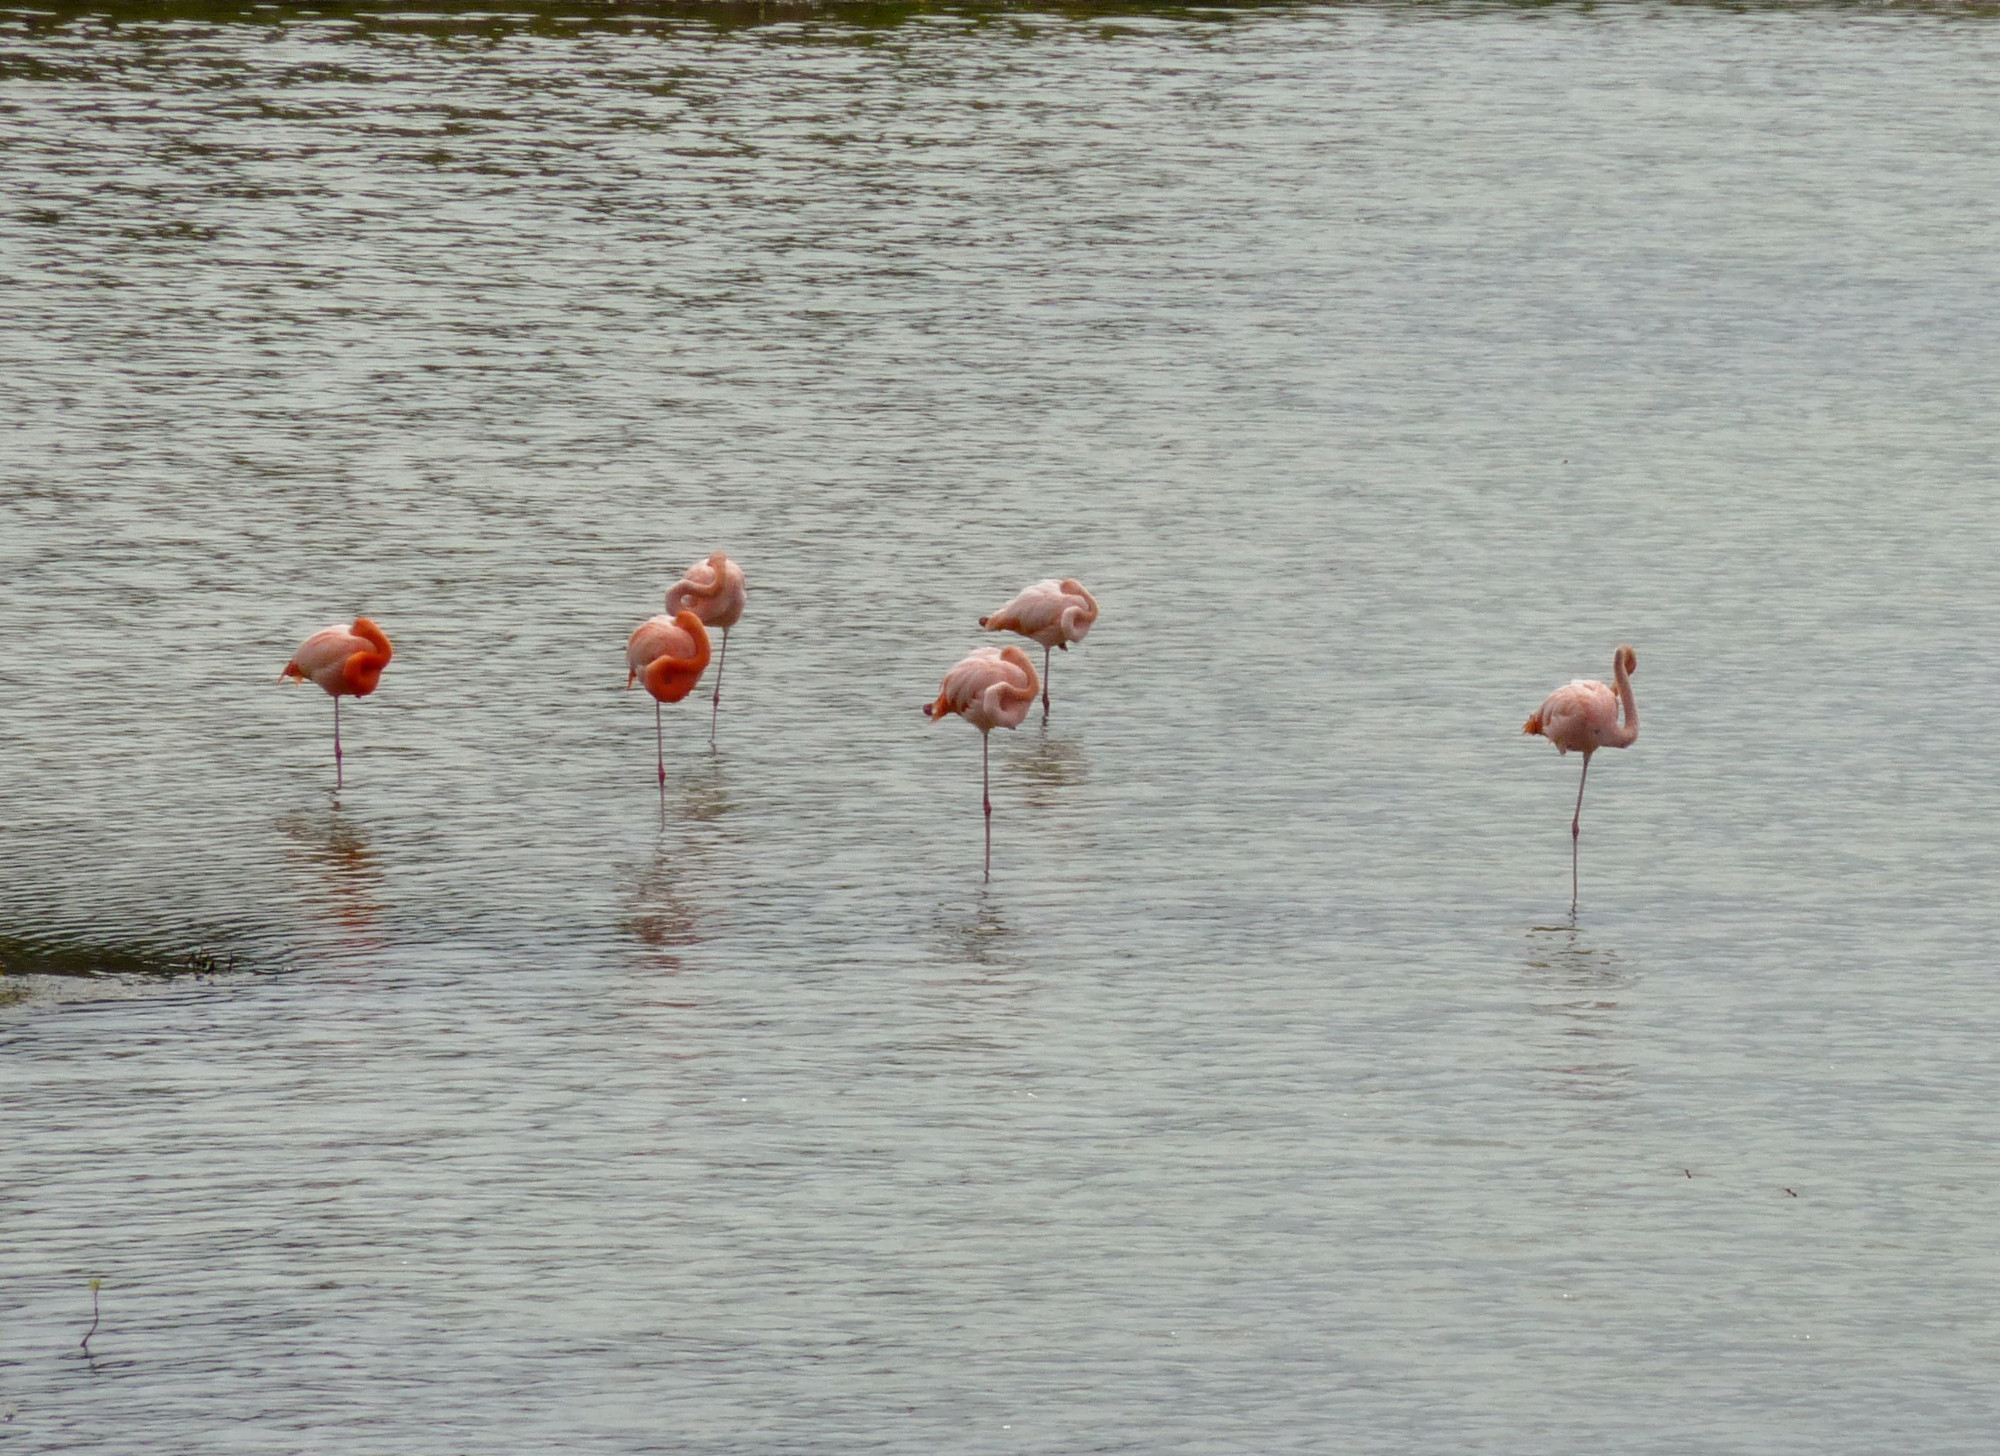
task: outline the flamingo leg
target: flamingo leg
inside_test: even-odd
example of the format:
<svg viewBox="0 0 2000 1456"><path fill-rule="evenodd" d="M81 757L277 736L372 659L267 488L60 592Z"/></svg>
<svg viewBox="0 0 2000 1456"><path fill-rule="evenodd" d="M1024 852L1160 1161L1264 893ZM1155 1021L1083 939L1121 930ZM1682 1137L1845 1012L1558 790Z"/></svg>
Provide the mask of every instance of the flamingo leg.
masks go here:
<svg viewBox="0 0 2000 1456"><path fill-rule="evenodd" d="M991 849L991 822L992 806L990 800L990 734L982 732L982 790L985 830L985 851L984 874L986 879L990 880Z"/></svg>
<svg viewBox="0 0 2000 1456"><path fill-rule="evenodd" d="M1045 645L1045 661L1043 677L1043 690L1044 724L1048 721L1050 711L1049 676L1052 648Z"/></svg>
<svg viewBox="0 0 2000 1456"><path fill-rule="evenodd" d="M1583 757L1583 766L1579 784L1579 791L1572 823L1572 847L1573 851L1572 876L1572 914L1576 911L1578 899L1578 844L1580 833L1580 813L1591 754L1585 753Z"/></svg>
<svg viewBox="0 0 2000 1456"><path fill-rule="evenodd" d="M334 702L334 754L336 762L336 787L338 791L343 786L342 750L340 736L340 699L335 695Z"/></svg>
<svg viewBox="0 0 2000 1456"><path fill-rule="evenodd" d="M719 714L720 688L723 672L725 666L728 636L728 629L724 628L722 634L722 644L717 666L717 675L712 699L711 746L715 743L716 731L716 721Z"/></svg>
<svg viewBox="0 0 2000 1456"><path fill-rule="evenodd" d="M664 765L663 728L661 721L661 704L656 699L656 744L658 755L658 777L660 789L663 796L666 780Z"/></svg>

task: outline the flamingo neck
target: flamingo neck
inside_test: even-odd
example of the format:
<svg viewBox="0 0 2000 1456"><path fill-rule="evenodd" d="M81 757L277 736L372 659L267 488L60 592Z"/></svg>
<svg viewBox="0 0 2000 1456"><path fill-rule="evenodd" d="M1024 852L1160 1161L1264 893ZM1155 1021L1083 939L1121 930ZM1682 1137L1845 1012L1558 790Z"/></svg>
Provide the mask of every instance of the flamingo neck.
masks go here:
<svg viewBox="0 0 2000 1456"><path fill-rule="evenodd" d="M1614 674L1617 693L1622 706L1622 722L1614 735L1606 738L1604 746L1621 747L1628 746L1637 739L1639 728L1639 715L1631 682L1621 651L1614 663Z"/></svg>
<svg viewBox="0 0 2000 1456"><path fill-rule="evenodd" d="M1004 702L1032 702L1040 693L1040 679L1027 654L1017 648L1009 648L1004 656L1010 656L1013 661L1025 671L1026 684L1017 688L1008 683L996 684L1002 691Z"/></svg>
<svg viewBox="0 0 2000 1456"><path fill-rule="evenodd" d="M691 639L690 656L678 657L671 652L663 652L646 666L643 677L646 688L657 700L676 701L685 696L710 662L710 641L699 619L690 611L681 611L674 621Z"/></svg>
<svg viewBox="0 0 2000 1456"><path fill-rule="evenodd" d="M386 635L372 620L362 617L355 620L351 629L355 635L371 643L375 650L373 655L379 657L382 664L386 665L393 656L393 647Z"/></svg>

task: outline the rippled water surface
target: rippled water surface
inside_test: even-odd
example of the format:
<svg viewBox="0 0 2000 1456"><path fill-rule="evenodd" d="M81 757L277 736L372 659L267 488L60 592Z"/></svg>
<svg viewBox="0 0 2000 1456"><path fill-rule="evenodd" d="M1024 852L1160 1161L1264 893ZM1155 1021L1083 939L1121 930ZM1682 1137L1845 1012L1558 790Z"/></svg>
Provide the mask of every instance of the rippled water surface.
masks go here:
<svg viewBox="0 0 2000 1456"><path fill-rule="evenodd" d="M2000 383L2000 29L1977 14L1612 8L623 15L180 9L0 14L0 1242L0 1442L31 1451L633 1452L1973 1451L2000 1421L2000 1090L1994 888L2000 869L1994 394ZM1053 719L994 736L993 871L982 880L977 733L918 713L987 610L1042 575L1078 575L1104 603L1090 640L1055 662ZM750 574L712 751L699 701L669 710L663 800L647 699L623 692L623 639L684 565L720 545ZM1518 727L1551 686L1608 671L1620 640L1639 649L1640 742L1599 758L1584 811L1582 910L1569 919L1568 821L1578 767ZM274 679L307 632L364 611L398 644L379 693L344 712L348 785L332 794L328 701Z"/></svg>

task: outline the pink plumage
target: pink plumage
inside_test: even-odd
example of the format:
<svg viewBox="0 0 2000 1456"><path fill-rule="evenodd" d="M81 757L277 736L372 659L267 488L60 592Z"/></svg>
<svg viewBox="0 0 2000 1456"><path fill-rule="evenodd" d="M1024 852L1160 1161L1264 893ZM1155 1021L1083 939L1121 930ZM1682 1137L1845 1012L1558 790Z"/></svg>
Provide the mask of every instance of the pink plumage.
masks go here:
<svg viewBox="0 0 2000 1456"><path fill-rule="evenodd" d="M720 689L726 663L729 629L740 620L746 601L745 573L720 549L689 567L680 580L666 592L665 611L670 618L685 610L691 612L706 626L721 629L722 640L712 698L711 723L711 744L715 739L719 711Z"/></svg>
<svg viewBox="0 0 2000 1456"><path fill-rule="evenodd" d="M385 634L367 617L356 618L351 627L336 625L322 629L308 637L295 652L280 677L311 680L331 696L366 696L376 690L383 670L393 656L393 648Z"/></svg>
<svg viewBox="0 0 2000 1456"><path fill-rule="evenodd" d="M699 616L689 610L681 610L673 616L659 615L646 620L629 636L627 648L628 672L627 688L640 679L655 702L658 775L661 792L665 791L664 745L661 703L682 701L694 688L710 660L710 642Z"/></svg>
<svg viewBox="0 0 2000 1456"><path fill-rule="evenodd" d="M669 618L683 610L693 611L707 627L727 629L740 620L746 600L744 572L726 554L718 550L689 567L682 577L666 594L665 610Z"/></svg>
<svg viewBox="0 0 2000 1456"><path fill-rule="evenodd" d="M1098 603L1077 579L1047 579L1029 586L997 610L979 619L979 626L990 631L1014 631L1045 647L1042 694L1045 721L1050 707L1048 684L1051 649L1067 650L1070 644L1082 641L1099 615Z"/></svg>
<svg viewBox="0 0 2000 1456"><path fill-rule="evenodd" d="M312 681L334 698L334 754L336 761L336 789L344 785L343 753L340 736L340 697L345 696L367 696L376 690L383 672L395 653L385 633L370 619L358 616L350 627L330 626L311 635L296 651L281 673L281 680Z"/></svg>
<svg viewBox="0 0 2000 1456"><path fill-rule="evenodd" d="M702 624L692 612L682 612L674 616L658 615L641 624L628 638L628 688L643 676L647 691L660 702L678 702L692 691L709 660L709 642Z"/></svg>
<svg viewBox="0 0 2000 1456"><path fill-rule="evenodd" d="M1636 652L1628 645L1620 645L1614 655L1615 690L1598 680L1575 680L1551 693L1524 725L1523 733L1547 737L1563 754L1573 751L1583 754L1583 767L1572 825L1572 911L1576 910L1578 883L1578 845L1582 797L1592 755L1600 748L1625 748L1637 740L1640 723L1630 678L1636 670Z"/></svg>
<svg viewBox="0 0 2000 1456"><path fill-rule="evenodd" d="M996 727L1017 728L1040 689L1037 674L1025 652L1016 646L1004 649L982 648L975 650L946 672L938 699L923 710L935 721L955 712L985 733Z"/></svg>
<svg viewBox="0 0 2000 1456"><path fill-rule="evenodd" d="M986 856L989 876L991 855L990 732L994 727L1016 728L1023 721L1041 686L1028 655L1017 646L1003 649L981 648L974 651L946 672L938 698L922 708L934 723L951 714L960 715L982 731L982 805L986 820Z"/></svg>
<svg viewBox="0 0 2000 1456"><path fill-rule="evenodd" d="M1048 648L1066 648L1069 644L1082 641L1098 617L1099 607L1093 596L1076 579L1049 579L1031 585L994 612L980 619L980 625L990 631L1014 631Z"/></svg>

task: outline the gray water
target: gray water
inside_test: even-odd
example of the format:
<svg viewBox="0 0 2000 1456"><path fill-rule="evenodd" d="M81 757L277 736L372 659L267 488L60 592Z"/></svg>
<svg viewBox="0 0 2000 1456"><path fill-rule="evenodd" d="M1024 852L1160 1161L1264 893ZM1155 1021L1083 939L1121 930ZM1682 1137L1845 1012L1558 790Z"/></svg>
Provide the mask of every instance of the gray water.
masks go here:
<svg viewBox="0 0 2000 1456"><path fill-rule="evenodd" d="M2000 834L1993 398L2000 381L2000 29L1982 15L1898 10L1356 7L1226 12L523 14L163 7L0 15L0 935L108 973L0 979L0 1445L64 1452L1946 1452L1990 1449L2000 1410L2000 999L1992 972ZM1048 574L1082 577L1104 605L1089 641L1055 662L1053 718L994 736L993 874L982 879L977 733L917 713L994 605ZM665 797L656 789L650 700L624 691L623 639L685 565L720 546L750 575L712 752L700 700L668 711ZM1608 672L1619 641L1638 648L1639 743L1598 758L1584 812L1582 908L1570 919L1568 822L1579 766L1518 729L1552 686ZM348 784L333 795L327 699L274 680L299 639L364 611L398 644L379 693L344 712Z"/></svg>

